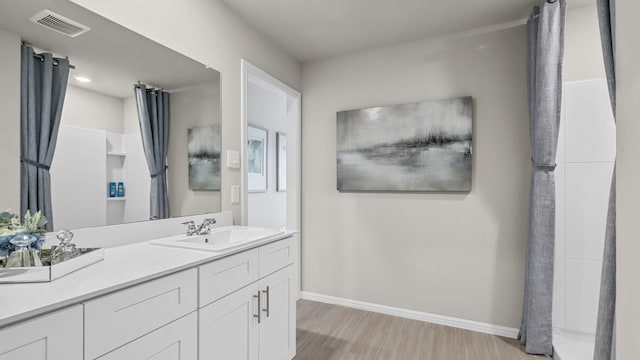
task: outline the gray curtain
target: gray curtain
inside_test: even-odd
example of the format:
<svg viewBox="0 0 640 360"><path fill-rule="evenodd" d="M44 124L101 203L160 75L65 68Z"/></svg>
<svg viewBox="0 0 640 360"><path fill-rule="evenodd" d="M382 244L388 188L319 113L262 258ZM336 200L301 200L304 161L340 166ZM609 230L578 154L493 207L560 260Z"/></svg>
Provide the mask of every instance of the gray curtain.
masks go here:
<svg viewBox="0 0 640 360"><path fill-rule="evenodd" d="M150 199L150 218L170 218L167 187L166 161L168 148L169 130L169 94L163 90L149 89L144 85L135 85L135 93L140 127L146 160L151 176Z"/></svg>
<svg viewBox="0 0 640 360"><path fill-rule="evenodd" d="M555 226L555 166L560 118L562 91L562 69L564 46L564 30L566 6L565 0L558 0L552 3L545 1L535 8L528 22L528 76L532 171L530 195L529 226L525 271L525 288L523 312L519 338L527 353L546 355L552 355L552 317Z"/></svg>
<svg viewBox="0 0 640 360"><path fill-rule="evenodd" d="M610 360L615 359L615 312L616 290L616 178L615 167L611 185L605 239L597 325L596 332L596 341L594 355L594 360ZM615 52L615 0L598 0L598 11L606 72L612 108L615 116L616 106Z"/></svg>
<svg viewBox="0 0 640 360"><path fill-rule="evenodd" d="M52 231L54 227L51 199L51 184L49 170L53 160L67 85L69 72L69 61L65 59L58 59L47 53L40 54L40 58L35 56L33 48L23 44L21 51L21 177L21 217L28 211L35 212L39 210L49 219L45 229Z"/></svg>

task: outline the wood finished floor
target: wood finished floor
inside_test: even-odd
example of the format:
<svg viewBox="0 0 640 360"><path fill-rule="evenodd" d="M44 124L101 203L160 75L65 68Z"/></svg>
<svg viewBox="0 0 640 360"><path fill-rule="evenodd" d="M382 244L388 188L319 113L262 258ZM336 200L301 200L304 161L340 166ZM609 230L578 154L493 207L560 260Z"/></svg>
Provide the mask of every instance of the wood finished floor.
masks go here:
<svg viewBox="0 0 640 360"><path fill-rule="evenodd" d="M299 300L297 306L297 355L294 360L511 360L532 359L541 360L545 357L527 355L521 351L518 341L511 339L413 320L305 300Z"/></svg>

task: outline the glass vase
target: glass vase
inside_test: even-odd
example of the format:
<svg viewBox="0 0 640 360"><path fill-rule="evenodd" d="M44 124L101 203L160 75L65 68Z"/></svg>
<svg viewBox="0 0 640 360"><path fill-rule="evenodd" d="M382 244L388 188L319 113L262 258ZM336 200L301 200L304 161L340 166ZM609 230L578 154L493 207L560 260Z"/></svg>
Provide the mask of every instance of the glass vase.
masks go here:
<svg viewBox="0 0 640 360"><path fill-rule="evenodd" d="M10 254L5 266L6 268L17 267L32 267L43 266L36 250L30 248L30 245L37 240L34 236L26 234L19 234L10 240L11 244L15 245L18 248Z"/></svg>

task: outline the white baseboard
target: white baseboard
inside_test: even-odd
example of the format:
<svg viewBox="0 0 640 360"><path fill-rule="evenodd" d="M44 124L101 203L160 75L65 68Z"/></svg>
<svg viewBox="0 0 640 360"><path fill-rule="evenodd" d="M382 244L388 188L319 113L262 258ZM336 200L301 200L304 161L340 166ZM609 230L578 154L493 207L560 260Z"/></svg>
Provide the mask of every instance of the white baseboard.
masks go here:
<svg viewBox="0 0 640 360"><path fill-rule="evenodd" d="M302 291L299 295L302 299L331 304L343 306L378 313L400 317L437 324L479 332L494 335L510 338L516 338L518 334L518 329L486 323L440 315L417 311L382 305L319 294Z"/></svg>

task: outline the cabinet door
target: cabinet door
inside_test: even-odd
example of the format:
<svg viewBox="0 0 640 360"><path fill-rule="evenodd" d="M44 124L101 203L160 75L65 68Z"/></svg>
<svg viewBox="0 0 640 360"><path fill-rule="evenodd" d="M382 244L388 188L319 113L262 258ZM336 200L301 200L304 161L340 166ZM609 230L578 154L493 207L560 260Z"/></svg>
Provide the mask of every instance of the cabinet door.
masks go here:
<svg viewBox="0 0 640 360"><path fill-rule="evenodd" d="M158 329L130 343L99 358L99 360L197 360L197 314L196 311Z"/></svg>
<svg viewBox="0 0 640 360"><path fill-rule="evenodd" d="M260 288L263 296L261 313L262 319L259 329L259 360L290 360L295 356L296 348L296 337L295 270L295 266L291 265L260 280Z"/></svg>
<svg viewBox="0 0 640 360"><path fill-rule="evenodd" d="M83 309L81 304L47 315L43 316L0 330L0 360L83 360Z"/></svg>
<svg viewBox="0 0 640 360"><path fill-rule="evenodd" d="M257 281L199 310L199 360L258 360L258 319L253 316L259 313L258 303L259 289Z"/></svg>

